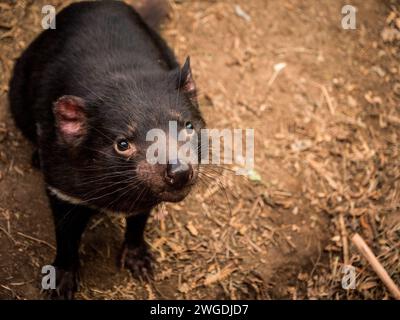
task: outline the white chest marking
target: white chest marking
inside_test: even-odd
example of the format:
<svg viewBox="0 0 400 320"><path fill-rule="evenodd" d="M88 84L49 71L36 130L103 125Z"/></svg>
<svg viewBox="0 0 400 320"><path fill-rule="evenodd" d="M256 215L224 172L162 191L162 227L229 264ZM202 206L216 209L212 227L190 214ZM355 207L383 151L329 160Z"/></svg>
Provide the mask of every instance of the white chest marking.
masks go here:
<svg viewBox="0 0 400 320"><path fill-rule="evenodd" d="M96 206L89 204L85 201L81 199L74 197L68 195L58 189L53 187L49 185L47 185L48 190L54 195L61 200L62 200L71 204L77 205L81 205L85 206L94 210L97 210L103 212L107 214L119 215L123 214L127 215L126 213L122 212L115 212L104 208L100 208Z"/></svg>

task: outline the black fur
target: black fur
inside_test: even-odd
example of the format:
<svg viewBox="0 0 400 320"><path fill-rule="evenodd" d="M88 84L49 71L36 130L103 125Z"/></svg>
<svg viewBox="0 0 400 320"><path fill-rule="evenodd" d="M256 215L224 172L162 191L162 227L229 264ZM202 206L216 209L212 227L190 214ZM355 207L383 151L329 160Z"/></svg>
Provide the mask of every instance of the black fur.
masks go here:
<svg viewBox="0 0 400 320"><path fill-rule="evenodd" d="M10 85L10 107L17 126L38 147L40 164L47 185L58 190L72 198L83 201L78 205L62 199L49 189L48 193L54 217L57 240L57 255L54 263L57 268L57 297L72 298L77 286L78 254L79 240L91 215L100 209L130 214L123 254L124 264L136 272L151 268L143 240L144 226L151 209L163 200L178 201L186 195L191 186L183 190L170 190L162 185L156 186L157 174L151 174L145 179L137 174L138 163L144 160L146 147L145 136L148 130L154 128L168 128L168 120L178 120L180 126L184 126L185 121L192 122L197 132L205 125L195 100L195 91L187 92L185 83L191 74L189 64L181 70L172 52L161 37L149 27L133 9L122 2L101 1L72 4L56 16L56 30L46 30L33 42L17 61ZM82 107L81 114L83 126L79 138L71 137L71 141L62 138L58 121L62 121L65 114L59 115L56 107L60 105L60 98L66 96L78 97ZM122 136L134 142L139 152L131 159L124 158L114 152L115 141ZM138 258L139 267L133 266L132 257ZM170 193L169 198L162 198L164 193Z"/></svg>

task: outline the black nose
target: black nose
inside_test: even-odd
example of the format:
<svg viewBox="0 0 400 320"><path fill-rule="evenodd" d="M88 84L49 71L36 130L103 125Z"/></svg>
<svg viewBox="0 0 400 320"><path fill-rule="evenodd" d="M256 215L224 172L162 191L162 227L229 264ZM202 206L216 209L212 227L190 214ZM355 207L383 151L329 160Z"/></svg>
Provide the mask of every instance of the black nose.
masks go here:
<svg viewBox="0 0 400 320"><path fill-rule="evenodd" d="M179 189L185 186L189 181L192 177L193 172L192 167L191 165L179 160L177 160L173 163L169 163L167 166L165 178L166 182L171 186L177 189Z"/></svg>

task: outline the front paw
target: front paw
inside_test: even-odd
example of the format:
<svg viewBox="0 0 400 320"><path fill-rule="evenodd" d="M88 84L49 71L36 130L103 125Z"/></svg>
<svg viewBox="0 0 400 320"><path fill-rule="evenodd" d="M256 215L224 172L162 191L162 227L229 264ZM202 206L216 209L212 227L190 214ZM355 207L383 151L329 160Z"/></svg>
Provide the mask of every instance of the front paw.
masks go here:
<svg viewBox="0 0 400 320"><path fill-rule="evenodd" d="M141 245L136 247L129 247L125 242L121 251L119 262L120 268L125 268L131 271L134 277L138 278L142 280L146 280L153 279L153 266L154 260L151 253L148 248L146 244Z"/></svg>
<svg viewBox="0 0 400 320"><path fill-rule="evenodd" d="M56 268L56 289L49 290L49 298L53 300L72 300L76 291L78 290L79 282L78 271L67 270Z"/></svg>

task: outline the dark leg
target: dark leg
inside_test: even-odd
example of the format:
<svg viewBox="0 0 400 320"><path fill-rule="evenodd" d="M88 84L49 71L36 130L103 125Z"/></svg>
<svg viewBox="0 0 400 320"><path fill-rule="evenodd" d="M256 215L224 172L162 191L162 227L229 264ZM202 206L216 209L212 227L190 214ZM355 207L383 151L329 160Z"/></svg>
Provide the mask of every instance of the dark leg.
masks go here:
<svg viewBox="0 0 400 320"><path fill-rule="evenodd" d="M38 149L35 149L32 154L31 162L33 167L40 170L41 169L39 153Z"/></svg>
<svg viewBox="0 0 400 320"><path fill-rule="evenodd" d="M57 276L56 281L57 290L51 290L51 297L58 299L73 299L73 295L77 291L79 282L78 272L79 266L79 246L81 237L90 218L95 211L82 206L70 204L59 199L55 196L49 193L49 199L53 213L56 235L57 248L56 257L53 265L56 269Z"/></svg>
<svg viewBox="0 0 400 320"><path fill-rule="evenodd" d="M147 211L133 216L131 216L126 219L127 225L124 242L120 259L120 266L128 269L132 272L134 276L144 279L152 278L152 264L153 260L148 248L144 240L144 231L146 223L150 213L151 212Z"/></svg>

